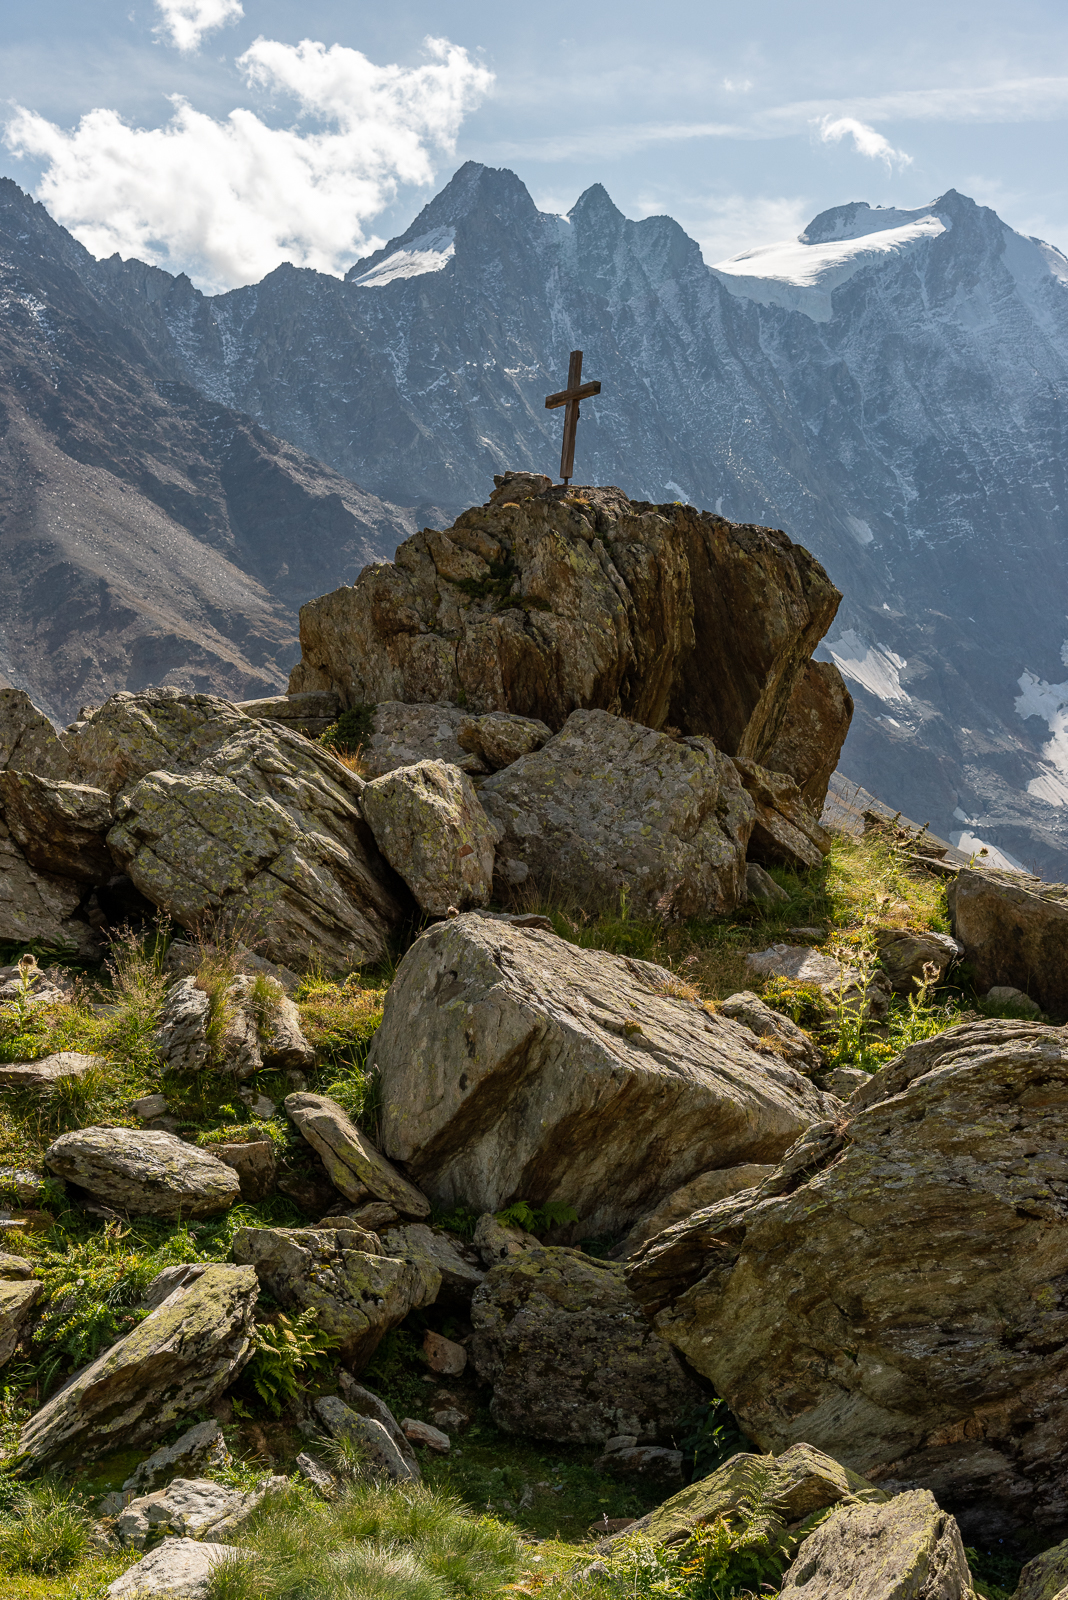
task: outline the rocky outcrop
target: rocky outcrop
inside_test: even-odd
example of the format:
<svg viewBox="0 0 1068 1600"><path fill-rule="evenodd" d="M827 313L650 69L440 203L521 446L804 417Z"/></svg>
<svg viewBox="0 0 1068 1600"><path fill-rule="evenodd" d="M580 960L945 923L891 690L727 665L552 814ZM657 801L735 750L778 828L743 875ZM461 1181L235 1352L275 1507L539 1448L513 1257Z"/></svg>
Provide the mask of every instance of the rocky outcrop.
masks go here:
<svg viewBox="0 0 1068 1600"><path fill-rule="evenodd" d="M243 1080L265 1068L306 1068L314 1064L314 1052L303 1033L297 1008L277 981L266 978L266 1000L262 981L241 973L228 986L219 1000L227 1022L214 1052L208 1037L213 1013L209 996L193 973L175 981L167 991L156 1035L158 1049L169 1070L180 1073L200 1071L211 1063Z"/></svg>
<svg viewBox="0 0 1068 1600"><path fill-rule="evenodd" d="M370 1418L379 1423L386 1430L408 1468L413 1480L420 1481L421 1473L417 1459L401 1426L392 1412L381 1397L356 1381L349 1372L342 1371L339 1375L339 1386L350 1410L358 1416Z"/></svg>
<svg viewBox="0 0 1068 1600"><path fill-rule="evenodd" d="M175 1220L214 1215L229 1208L239 1196L239 1179L231 1168L207 1152L167 1132L145 1129L90 1127L63 1134L47 1150L45 1160L51 1171L111 1206L134 1215L150 1215Z"/></svg>
<svg viewBox="0 0 1068 1600"><path fill-rule="evenodd" d="M559 729L575 709L603 709L657 729L670 722L688 735L707 735L725 752L762 761L786 718L797 680L835 614L840 597L815 559L775 530L736 525L686 506L631 503L619 489L548 489L532 497L471 508L446 532L425 530L399 546L394 563L366 568L355 584L309 603L301 609L302 660L291 676L290 690L336 688L345 703L465 701L476 712L505 709Z"/></svg>
<svg viewBox="0 0 1068 1600"><path fill-rule="evenodd" d="M1061 1031L1034 1022L984 1022L955 1027L910 1048L853 1092L843 1120L812 1129L761 1188L724 1200L651 1240L629 1265L628 1280L663 1334L711 1381L761 1448L779 1450L801 1437L893 1490L906 1484L925 1486L970 1529L989 1535L1026 1521L1056 1527L1068 1509L1059 1463L1067 1442L1059 1399L1068 1365L1061 1286L1068 1263L1067 1049Z"/></svg>
<svg viewBox="0 0 1068 1600"><path fill-rule="evenodd" d="M444 916L451 906L461 911L485 905L490 898L493 876L495 834L467 775L458 768L439 761L424 761L413 766L400 768L367 784L361 796L361 810L384 857L406 883L420 908L430 916Z"/></svg>
<svg viewBox="0 0 1068 1600"><path fill-rule="evenodd" d="M430 1205L425 1196L402 1176L350 1119L341 1106L327 1096L302 1092L288 1096L284 1103L286 1111L299 1131L320 1157L335 1187L350 1200L358 1204L372 1197L388 1203L404 1215L419 1218L429 1215Z"/></svg>
<svg viewBox="0 0 1068 1600"><path fill-rule="evenodd" d="M467 1310L473 1293L484 1279L477 1251L471 1243L467 1245L443 1232L420 1223L386 1229L381 1235L383 1247L391 1255L417 1263L426 1277L433 1271L440 1272L441 1282L436 1302L456 1310ZM427 1337L440 1338L428 1333Z"/></svg>
<svg viewBox="0 0 1068 1600"><path fill-rule="evenodd" d="M756 813L748 848L749 858L763 865L781 864L798 869L820 866L831 847L831 837L809 810L794 779L749 760L736 758L734 764Z"/></svg>
<svg viewBox="0 0 1068 1600"><path fill-rule="evenodd" d="M215 1158L233 1169L238 1178L241 1199L248 1203L257 1203L265 1198L275 1187L278 1163L273 1140L267 1134L257 1139L214 1144L209 1148Z"/></svg>
<svg viewBox="0 0 1068 1600"><path fill-rule="evenodd" d="M479 1376L493 1385L491 1412L498 1426L510 1432L575 1444L603 1443L615 1435L631 1435L639 1442L653 1442L673 1432L700 1395L668 1347L648 1325L617 1264L593 1260L575 1249L538 1247L494 1266L472 1299L471 1318L475 1331L466 1348Z"/></svg>
<svg viewBox="0 0 1068 1600"><path fill-rule="evenodd" d="M1027 874L997 870L976 870L965 868L948 884L947 895L956 938L964 945L964 958L973 968L975 986L980 993L993 986L1011 986L1021 989L1056 1019L1068 1016L1068 886L1046 883Z"/></svg>
<svg viewBox="0 0 1068 1600"><path fill-rule="evenodd" d="M89 1364L35 1414L23 1428L19 1445L21 1470L28 1471L59 1463L92 1458L122 1446L134 1446L155 1440L178 1420L212 1403L233 1381L250 1355L255 1303L259 1288L255 1273L246 1268L215 1264L187 1270L187 1277L138 1325Z"/></svg>
<svg viewBox="0 0 1068 1600"><path fill-rule="evenodd" d="M1068 1589L1068 1540L1042 1552L1023 1567L1013 1600L1057 1600L1063 1590Z"/></svg>
<svg viewBox="0 0 1068 1600"><path fill-rule="evenodd" d="M278 724L246 717L234 705L206 696L155 690L114 696L70 737L73 758L85 780L115 796L115 822L108 834L108 849L139 891L182 926L194 929L209 919L240 925L243 937L280 965L301 964L313 947L329 969L345 968L380 955L402 911L403 890L381 857L358 807L363 782L323 749Z"/></svg>
<svg viewBox="0 0 1068 1600"><path fill-rule="evenodd" d="M788 1017L775 1010L750 991L740 991L717 1003L716 1008L717 1013L741 1024L763 1041L765 1047L805 1072L817 1070L823 1065L820 1051L809 1036Z"/></svg>
<svg viewBox="0 0 1068 1600"><path fill-rule="evenodd" d="M831 776L837 767L840 755L853 715L854 703L837 666L829 662L809 660L795 682L784 720L773 742L762 758L763 765L774 772L789 775L798 786L802 799L813 816L819 818L826 799Z"/></svg>
<svg viewBox="0 0 1068 1600"><path fill-rule="evenodd" d="M391 985L369 1060L381 1077L381 1143L437 1205L463 1203L494 1212L516 1198L570 1202L591 1233L625 1228L662 1198L709 1167L775 1161L802 1130L837 1106L780 1057L758 1054L749 1030L678 997L678 979L652 964L579 948L535 927L471 913L439 924L414 942Z"/></svg>
<svg viewBox="0 0 1068 1600"><path fill-rule="evenodd" d="M157 1548L113 1581L106 1590L108 1600L197 1600L209 1600L214 1574L217 1568L242 1555L241 1549L224 1543L186 1538L168 1538Z"/></svg>
<svg viewBox="0 0 1068 1600"><path fill-rule="evenodd" d="M171 1445L160 1447L146 1458L122 1485L123 1493L146 1495L174 1476L208 1468L217 1468L229 1462L229 1455L219 1422L215 1418L193 1425Z"/></svg>
<svg viewBox="0 0 1068 1600"><path fill-rule="evenodd" d="M318 738L337 718L341 709L339 699L335 693L322 691L288 695L282 695L236 702L236 709L253 719L277 722L294 732L305 734L310 738Z"/></svg>
<svg viewBox="0 0 1068 1600"><path fill-rule="evenodd" d="M949 969L964 953L963 945L947 935L927 931L917 932L881 926L875 930L875 941L881 965L895 993L914 996L918 986L925 982L936 984L941 982Z"/></svg>
<svg viewBox="0 0 1068 1600"><path fill-rule="evenodd" d="M953 1517L940 1509L933 1496L923 1489L901 1493L887 1503L843 1506L805 1539L784 1578L780 1592L784 1600L801 1597L816 1600L905 1600L976 1600L960 1532Z"/></svg>
<svg viewBox="0 0 1068 1600"><path fill-rule="evenodd" d="M37 871L54 874L82 883L103 884L114 874L114 865L106 845L106 834L112 819L110 796L102 789L42 777L37 773L8 768L0 773L0 812L12 838L16 841L29 864Z"/></svg>
<svg viewBox="0 0 1068 1600"><path fill-rule="evenodd" d="M542 722L503 711L478 715L447 702L432 704L408 704L392 699L373 707L373 732L361 749L361 772L370 779L425 760L440 760L472 775L493 772L541 746L551 737L551 730Z"/></svg>
<svg viewBox="0 0 1068 1600"><path fill-rule="evenodd" d="M747 898L745 856L754 813L733 766L708 739L676 740L602 711L577 711L542 749L515 762L482 784L479 799L500 833L497 849L497 880L504 895L515 890L571 901L588 910L619 909L622 896L637 916L678 919L730 910Z"/></svg>
<svg viewBox="0 0 1068 1600"><path fill-rule="evenodd" d="M101 952L100 941L87 921L79 914L85 891L84 883L49 872L39 872L31 866L4 821L0 817L0 942L17 945L34 943L68 957L91 961L99 960Z"/></svg>
<svg viewBox="0 0 1068 1600"><path fill-rule="evenodd" d="M384 1334L403 1320L411 1310L434 1302L441 1276L409 1261L384 1256L374 1236L351 1226L347 1228L241 1228L235 1234L232 1252L235 1261L253 1267L261 1283L282 1306L314 1310L319 1327L337 1341L344 1360L356 1370L367 1364Z"/></svg>

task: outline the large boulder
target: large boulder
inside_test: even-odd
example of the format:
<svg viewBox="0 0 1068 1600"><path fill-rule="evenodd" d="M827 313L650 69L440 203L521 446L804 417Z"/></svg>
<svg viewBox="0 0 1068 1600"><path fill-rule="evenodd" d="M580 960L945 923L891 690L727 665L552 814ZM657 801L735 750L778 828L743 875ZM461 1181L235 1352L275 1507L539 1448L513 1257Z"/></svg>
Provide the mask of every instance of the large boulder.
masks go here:
<svg viewBox="0 0 1068 1600"><path fill-rule="evenodd" d="M918 986L926 982L936 984L942 981L951 965L963 955L963 946L948 935L926 930L916 931L891 927L880 927L875 930L876 947L882 967L895 993L915 996Z"/></svg>
<svg viewBox="0 0 1068 1600"><path fill-rule="evenodd" d="M239 1180L233 1169L205 1151L164 1131L118 1127L89 1127L62 1134L46 1151L47 1166L59 1176L87 1191L93 1198L132 1214L157 1216L175 1221L213 1215L229 1208L240 1196Z"/></svg>
<svg viewBox="0 0 1068 1600"><path fill-rule="evenodd" d="M358 1204L373 1196L409 1216L420 1218L429 1215L430 1205L425 1196L402 1176L357 1127L338 1103L323 1095L302 1092L289 1095L284 1102L287 1113L301 1134L319 1155L335 1187L350 1200Z"/></svg>
<svg viewBox="0 0 1068 1600"><path fill-rule="evenodd" d="M182 1538L166 1538L160 1545L113 1581L105 1592L109 1600L210 1600L215 1570L242 1556L242 1549L220 1542Z"/></svg>
<svg viewBox="0 0 1068 1600"><path fill-rule="evenodd" d="M575 709L604 709L658 729L669 722L686 734L708 735L725 752L762 760L786 718L797 679L834 616L841 597L815 559L777 530L735 525L687 506L632 503L616 488L548 488L534 496L470 509L447 531L424 530L400 545L394 562L366 568L356 582L301 607L302 659L291 676L291 691L336 688L344 703L461 701L475 712L510 711L559 729Z"/></svg>
<svg viewBox="0 0 1068 1600"><path fill-rule="evenodd" d="M800 869L820 866L831 847L831 834L823 828L809 809L793 779L749 760L736 758L734 764L756 813L748 848L749 857L760 865L781 864Z"/></svg>
<svg viewBox="0 0 1068 1600"><path fill-rule="evenodd" d="M964 958L973 968L975 987L980 993L998 985L1019 988L1046 1012L1060 1019L1068 1015L1068 886L1048 883L1027 874L1004 870L963 868L948 884L947 895L956 937L964 946Z"/></svg>
<svg viewBox="0 0 1068 1600"><path fill-rule="evenodd" d="M369 1059L381 1077L381 1144L436 1205L463 1203L493 1213L515 1199L570 1202L591 1234L624 1228L673 1190L713 1166L776 1161L804 1129L839 1106L778 1056L758 1054L750 1031L678 995L675 976L652 964L577 947L537 927L471 913L436 925L410 947L391 986Z"/></svg>
<svg viewBox="0 0 1068 1600"><path fill-rule="evenodd" d="M109 849L140 891L184 927L195 928L209 918L239 924L243 939L256 943L269 960L302 969L313 950L328 970L342 970L385 955L388 937L402 915L403 888L382 859L358 806L364 783L327 752L279 726L241 717L233 707L195 723L175 750L163 751L171 765L138 777L137 765L156 750L129 705L109 722L110 743L99 739L93 749L97 775L127 778L115 805L116 822L107 836ZM87 727L88 734L113 704L110 700ZM163 708L176 715L182 706L167 700Z"/></svg>
<svg viewBox="0 0 1068 1600"><path fill-rule="evenodd" d="M337 1228L241 1228L235 1234L232 1251L235 1261L253 1267L262 1285L285 1307L314 1310L319 1327L336 1340L346 1362L356 1370L367 1364L385 1333L405 1319L411 1310L433 1303L440 1286L440 1273L426 1265L383 1255L375 1236L351 1225Z"/></svg>
<svg viewBox="0 0 1068 1600"><path fill-rule="evenodd" d="M581 1252L561 1247L537 1247L494 1266L474 1294L470 1314L475 1333L467 1342L468 1354L480 1377L494 1386L490 1412L498 1426L510 1432L574 1444L602 1443L616 1435L629 1435L644 1443L672 1436L701 1395L670 1349L647 1323L617 1264L592 1259Z"/></svg>
<svg viewBox="0 0 1068 1600"><path fill-rule="evenodd" d="M832 775L836 768L852 717L855 704L835 663L809 660L796 680L784 719L773 742L761 759L770 770L788 775L795 781L810 812L817 817L821 815Z"/></svg>
<svg viewBox="0 0 1068 1600"><path fill-rule="evenodd" d="M168 1485L130 1501L115 1522L115 1533L124 1546L143 1550L152 1542L166 1535L204 1539L216 1539L230 1536L252 1515L272 1488L286 1486L287 1480L283 1477L267 1481L255 1489L245 1491L227 1487L210 1479L175 1477Z"/></svg>
<svg viewBox="0 0 1068 1600"><path fill-rule="evenodd" d="M11 768L59 781L67 780L72 774L72 763L65 744L47 717L36 707L24 691L6 687L0 690L0 769Z"/></svg>
<svg viewBox="0 0 1068 1600"><path fill-rule="evenodd" d="M216 1264L186 1270L186 1278L138 1325L79 1372L23 1427L19 1447L22 1471L95 1457L115 1449L152 1442L183 1418L212 1403L233 1381L251 1354L255 1303L260 1289L255 1273L246 1267Z"/></svg>
<svg viewBox="0 0 1068 1600"><path fill-rule="evenodd" d="M866 1479L807 1443L798 1443L774 1459L743 1452L733 1456L708 1475L680 1490L635 1524L656 1543L670 1547L686 1543L696 1528L713 1524L720 1517L731 1517L752 1489L755 1477L770 1467L773 1474L773 1496L778 1513L787 1524L797 1524L832 1506L887 1502L888 1496Z"/></svg>
<svg viewBox="0 0 1068 1600"><path fill-rule="evenodd" d="M490 898L493 876L495 833L466 773L441 761L427 761L398 769L365 785L360 806L382 854L407 884L421 909L431 916L444 916L452 906L461 911L485 905Z"/></svg>
<svg viewBox="0 0 1068 1600"><path fill-rule="evenodd" d="M112 819L111 798L105 790L44 777L10 768L0 772L0 810L10 834L31 866L38 871L62 876L80 883L103 885L114 875L115 868L106 844L106 834Z"/></svg>
<svg viewBox="0 0 1068 1600"><path fill-rule="evenodd" d="M712 1383L762 1449L777 1451L803 1438L892 1489L908 1485L927 1487L971 1529L989 1535L1028 1522L1057 1527L1068 1513L1062 1463L1068 1427L1060 1400L1068 1374L1068 1316L1061 1285L1068 1281L1068 1048L1060 1030L1032 1022L984 1022L955 1027L910 1048L858 1088L834 1121L812 1128L762 1186L721 1201L657 1236L632 1258L627 1279L661 1331Z"/></svg>
<svg viewBox="0 0 1068 1600"><path fill-rule="evenodd" d="M976 1600L960 1532L953 1517L940 1509L931 1493L922 1489L901 1493L885 1504L842 1505L804 1540L782 1582L781 1600Z"/></svg>
<svg viewBox="0 0 1068 1600"><path fill-rule="evenodd" d="M678 919L731 910L747 898L745 857L754 813L732 763L705 738L676 740L602 711L575 711L561 732L542 747L484 781L479 792L482 805L501 833L497 848L497 875L503 892L533 889L542 896L564 897L586 908L618 910L623 896L636 916Z"/></svg>
<svg viewBox="0 0 1068 1600"><path fill-rule="evenodd" d="M1057 1600L1063 1591L1068 1590L1068 1539L1040 1553L1023 1567L1013 1600Z"/></svg>
<svg viewBox="0 0 1068 1600"><path fill-rule="evenodd" d="M467 1311L473 1293L483 1281L485 1275L479 1263L479 1255L475 1246L421 1223L385 1229L381 1235L382 1244L388 1254L418 1263L425 1273L428 1267L441 1273L441 1285L437 1301L455 1310Z"/></svg>

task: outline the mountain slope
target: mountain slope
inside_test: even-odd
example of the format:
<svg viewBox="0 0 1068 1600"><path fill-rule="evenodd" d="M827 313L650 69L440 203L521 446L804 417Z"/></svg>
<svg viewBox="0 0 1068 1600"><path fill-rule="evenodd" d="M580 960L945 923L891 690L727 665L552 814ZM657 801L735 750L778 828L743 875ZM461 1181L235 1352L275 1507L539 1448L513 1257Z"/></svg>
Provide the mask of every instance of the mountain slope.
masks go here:
<svg viewBox="0 0 1068 1600"><path fill-rule="evenodd" d="M684 498L739 519L780 525L816 553L847 596L828 647L849 678L859 706L843 765L870 789L966 844L977 836L1045 872L1068 873L1068 758L1057 737L1068 716L1065 537L1068 532L1068 265L1056 250L1011 232L994 213L951 191L929 207L903 214L855 203L823 213L798 240L711 268L671 218L626 221L599 185L586 192L566 219L540 214L515 175L468 164L398 238L339 280L282 267L257 286L207 300L186 281L115 259L98 265L94 282L171 372L390 498L435 500L452 510L484 498L491 473L511 466L555 470L560 420L543 409L544 394L562 383L571 346L586 350L585 372L603 381L603 394L583 408L578 459L581 477L658 499Z"/></svg>
<svg viewBox="0 0 1068 1600"><path fill-rule="evenodd" d="M367 561L386 558L415 525L411 514L365 493L235 411L206 400L190 384L172 379L117 312L93 293L93 259L10 182L0 182L0 672L61 721L115 690L164 682L241 697L275 691L298 654L295 613L301 601L354 577Z"/></svg>

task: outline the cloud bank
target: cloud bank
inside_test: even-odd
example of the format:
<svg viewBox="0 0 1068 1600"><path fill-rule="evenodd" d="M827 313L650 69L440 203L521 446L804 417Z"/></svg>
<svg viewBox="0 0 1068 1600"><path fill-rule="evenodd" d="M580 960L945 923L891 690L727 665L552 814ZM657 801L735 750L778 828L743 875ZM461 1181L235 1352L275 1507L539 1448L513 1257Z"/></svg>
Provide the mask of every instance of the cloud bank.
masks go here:
<svg viewBox="0 0 1068 1600"><path fill-rule="evenodd" d="M204 34L238 20L245 15L240 0L155 0L156 6L163 18L153 31L184 53L197 49Z"/></svg>
<svg viewBox="0 0 1068 1600"><path fill-rule="evenodd" d="M448 40L427 38L428 64L414 68L378 67L356 49L304 40L296 47L260 38L237 62L249 85L295 100L299 109L294 127L271 127L252 111L237 108L221 121L199 112L180 96L172 96L173 116L162 129L131 128L112 110L94 109L70 132L19 106L4 129L4 141L14 154L46 162L36 196L94 255L135 257L174 271L185 270L201 288L213 292L257 280L284 261L340 276L355 258L382 243L365 232L368 223L394 198L399 183L426 185L434 179L432 151L451 156L463 117L489 89L494 76Z"/></svg>

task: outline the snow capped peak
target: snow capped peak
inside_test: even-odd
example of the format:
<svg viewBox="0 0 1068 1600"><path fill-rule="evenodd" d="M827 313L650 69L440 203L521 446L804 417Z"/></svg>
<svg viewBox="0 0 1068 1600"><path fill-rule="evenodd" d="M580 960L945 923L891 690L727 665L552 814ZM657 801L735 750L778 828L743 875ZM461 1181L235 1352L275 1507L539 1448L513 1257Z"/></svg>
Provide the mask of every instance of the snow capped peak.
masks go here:
<svg viewBox="0 0 1068 1600"><path fill-rule="evenodd" d="M937 202L914 211L869 206L866 202L854 202L820 213L797 238L754 248L715 265L712 269L732 295L803 312L815 321L829 321L832 314L832 292L867 264L906 252L946 232L952 223L936 213Z"/></svg>
<svg viewBox="0 0 1068 1600"><path fill-rule="evenodd" d="M448 227L436 229L408 240L402 248L395 250L371 268L351 281L359 288L381 287L398 279L406 279L440 271L446 267L455 254L455 228Z"/></svg>

